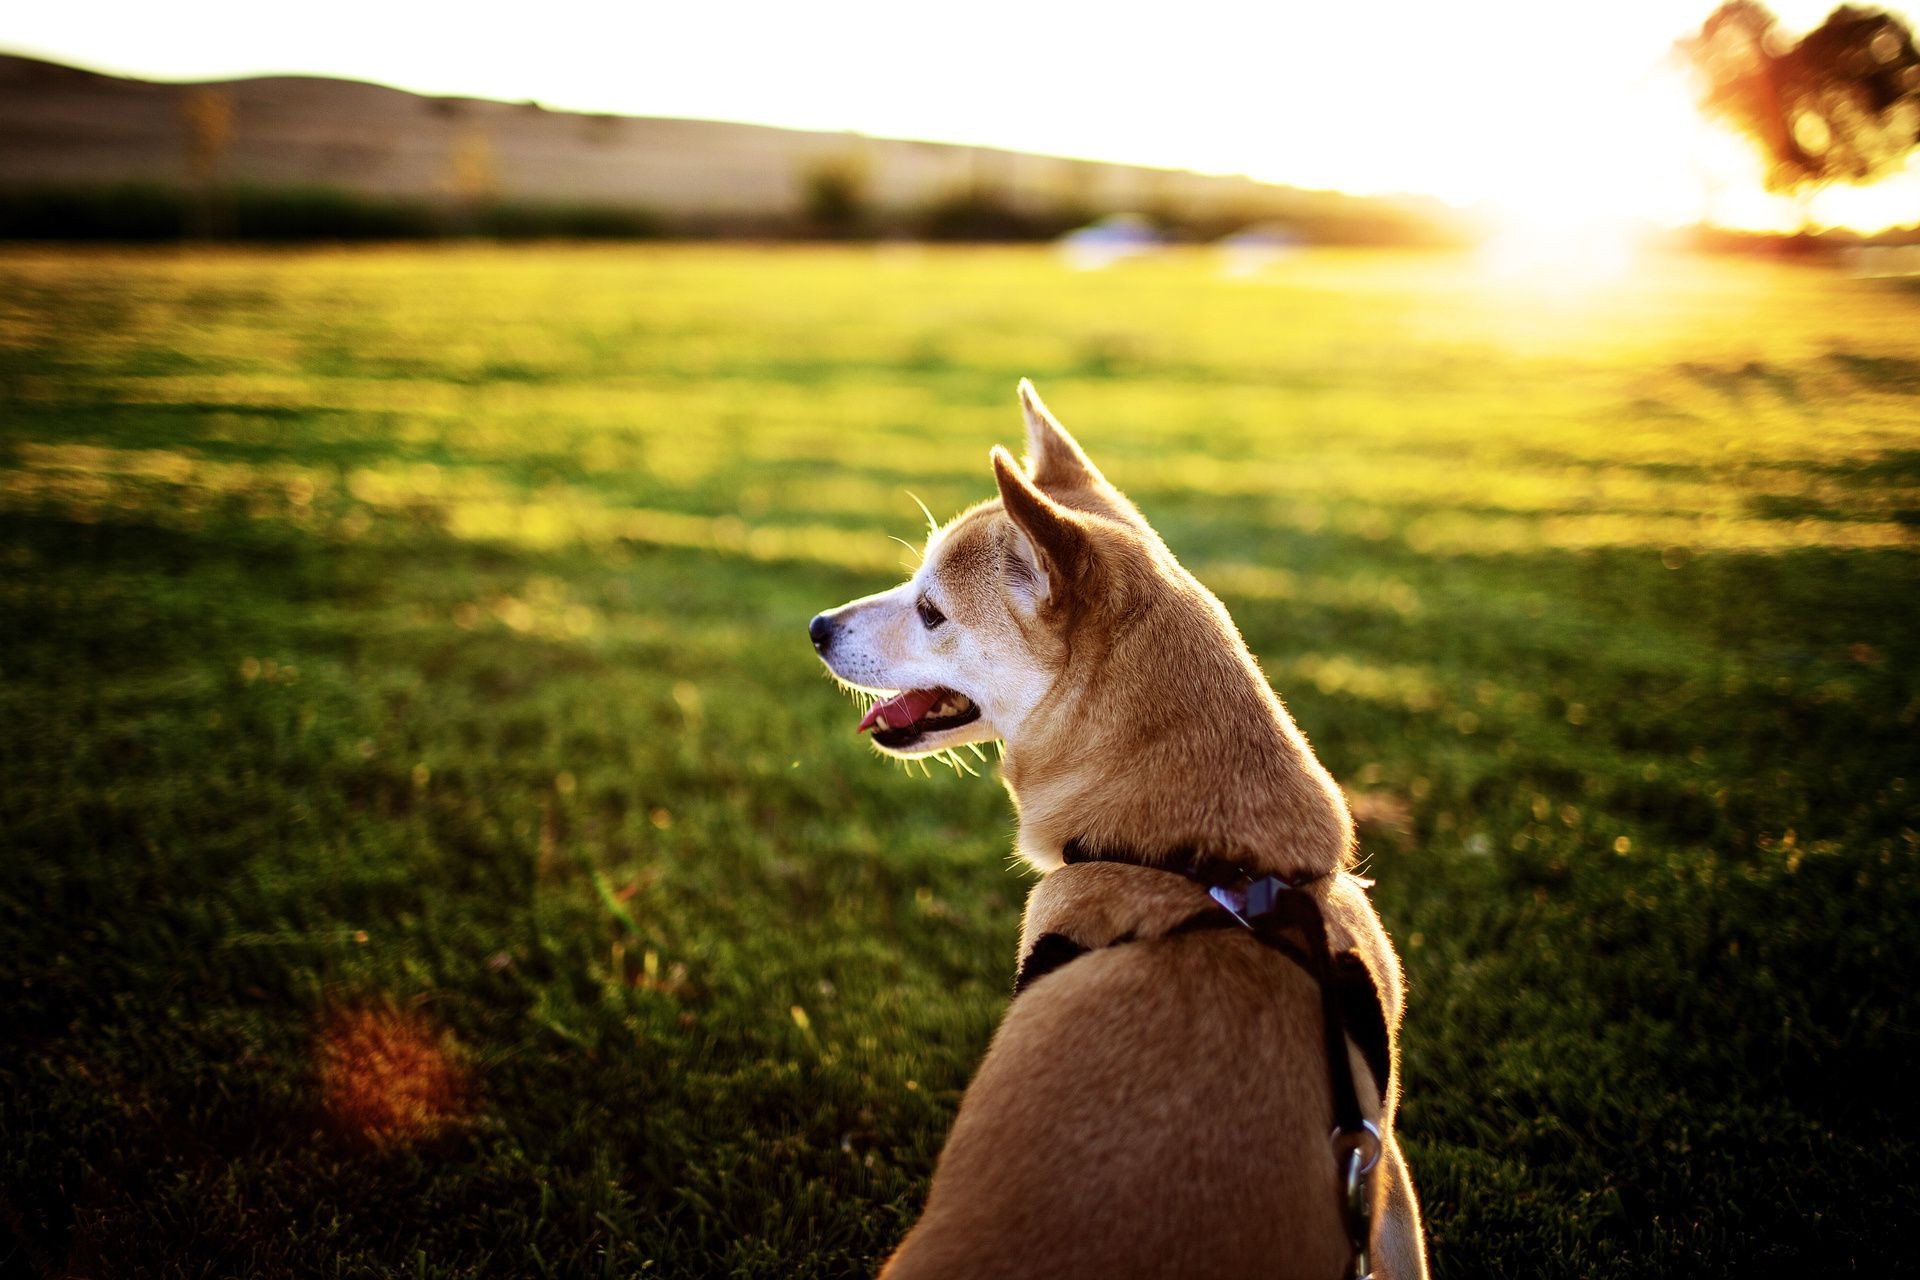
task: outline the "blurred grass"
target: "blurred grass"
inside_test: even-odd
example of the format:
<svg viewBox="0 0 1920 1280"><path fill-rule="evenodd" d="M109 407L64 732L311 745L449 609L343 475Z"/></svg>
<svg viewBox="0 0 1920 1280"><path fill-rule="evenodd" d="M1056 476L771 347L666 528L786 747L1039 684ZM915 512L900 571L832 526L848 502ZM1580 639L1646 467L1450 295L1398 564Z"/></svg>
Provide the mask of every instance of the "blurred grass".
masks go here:
<svg viewBox="0 0 1920 1280"><path fill-rule="evenodd" d="M1489 282L1448 256L1313 252L1252 283L1223 280L1197 255L1073 275L1036 251L657 248L250 253L5 252L0 258L0 977L9 1028L0 1056L0 1267L44 1274L835 1275L870 1267L911 1220L954 1106L1007 998L1025 874L1009 867L1010 814L992 778L913 775L870 758L801 635L813 611L892 581L920 524L909 489L942 516L990 491L986 447L1019 439L1011 386L1025 373L1230 606L1327 763L1361 799L1375 895L1411 977L1403 1122L1441 1276L1725 1275L1767 1264L1841 1275L1901 1258L1917 1172L1912 1110L1899 1089L1915 1049L1920 668L1920 297L1804 267L1674 261L1587 291Z"/></svg>

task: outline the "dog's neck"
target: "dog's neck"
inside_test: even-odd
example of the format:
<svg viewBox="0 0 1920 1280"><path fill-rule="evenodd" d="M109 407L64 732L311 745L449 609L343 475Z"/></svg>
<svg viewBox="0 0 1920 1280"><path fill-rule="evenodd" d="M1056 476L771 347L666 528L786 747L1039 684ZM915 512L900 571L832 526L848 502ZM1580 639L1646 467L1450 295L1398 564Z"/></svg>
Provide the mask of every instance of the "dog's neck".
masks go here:
<svg viewBox="0 0 1920 1280"><path fill-rule="evenodd" d="M1308 878L1345 868L1351 859L1352 825L1343 796L1264 679L1237 635L1196 629L1188 625L1145 624L1119 643L1151 658L1152 686L1117 677L1116 670L1135 666L1117 649L1091 664L1075 686L1056 689L1007 748L1003 774L1019 814L1019 853L1044 872L1060 865L1063 845L1077 838L1085 848L1125 848L1148 859L1187 851L1239 865L1254 873Z"/></svg>

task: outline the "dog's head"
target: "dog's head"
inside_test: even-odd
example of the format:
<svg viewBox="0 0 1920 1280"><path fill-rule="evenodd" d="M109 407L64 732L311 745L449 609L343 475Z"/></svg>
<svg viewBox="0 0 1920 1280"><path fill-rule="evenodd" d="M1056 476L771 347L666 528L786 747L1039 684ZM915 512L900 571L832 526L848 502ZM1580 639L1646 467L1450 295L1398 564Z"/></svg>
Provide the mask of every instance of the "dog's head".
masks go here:
<svg viewBox="0 0 1920 1280"><path fill-rule="evenodd" d="M1061 684L1072 655L1086 655L1116 634L1163 573L1182 573L1131 504L1109 484L1023 380L1019 392L1027 429L1027 459L1024 468L999 446L990 455L1000 497L970 509L930 534L919 569L904 584L821 613L810 622L810 638L831 673L855 689L881 696L859 725L883 752L913 757L998 738L1016 744Z"/></svg>

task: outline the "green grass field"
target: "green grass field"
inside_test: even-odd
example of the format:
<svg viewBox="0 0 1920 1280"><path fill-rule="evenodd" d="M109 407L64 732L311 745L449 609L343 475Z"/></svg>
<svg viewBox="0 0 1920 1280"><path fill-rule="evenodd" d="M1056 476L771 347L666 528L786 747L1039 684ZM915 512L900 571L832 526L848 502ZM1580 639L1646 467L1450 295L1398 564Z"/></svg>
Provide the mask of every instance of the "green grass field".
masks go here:
<svg viewBox="0 0 1920 1280"><path fill-rule="evenodd" d="M923 526L910 492L942 516L991 493L988 446L1020 439L1013 383L1023 373L1231 608L1309 737L1366 814L1363 849L1411 982L1401 1119L1440 1277L1724 1276L1768 1262L1808 1275L1889 1274L1909 1253L1920 1144L1904 1089L1920 1043L1920 291L1802 266L1659 261L1633 280L1574 291L1485 280L1462 258L1315 252L1248 283L1187 255L1075 275L1037 251L661 248L260 253L0 252L0 1271L51 1276L837 1276L869 1270L912 1220L955 1105L1008 997L1027 873L1010 865L1011 815L992 773L910 772L872 756L803 636L812 612L893 582Z"/></svg>

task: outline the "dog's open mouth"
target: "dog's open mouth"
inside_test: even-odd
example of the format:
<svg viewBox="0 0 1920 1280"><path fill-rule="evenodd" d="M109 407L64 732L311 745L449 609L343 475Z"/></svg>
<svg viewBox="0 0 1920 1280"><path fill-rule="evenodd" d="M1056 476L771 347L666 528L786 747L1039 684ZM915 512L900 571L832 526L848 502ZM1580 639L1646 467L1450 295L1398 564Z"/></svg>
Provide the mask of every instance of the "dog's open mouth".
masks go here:
<svg viewBox="0 0 1920 1280"><path fill-rule="evenodd" d="M929 734L965 725L979 718L981 709L964 695L944 688L905 690L874 705L860 722L857 732L873 729L873 741L884 748L896 749L910 747Z"/></svg>

